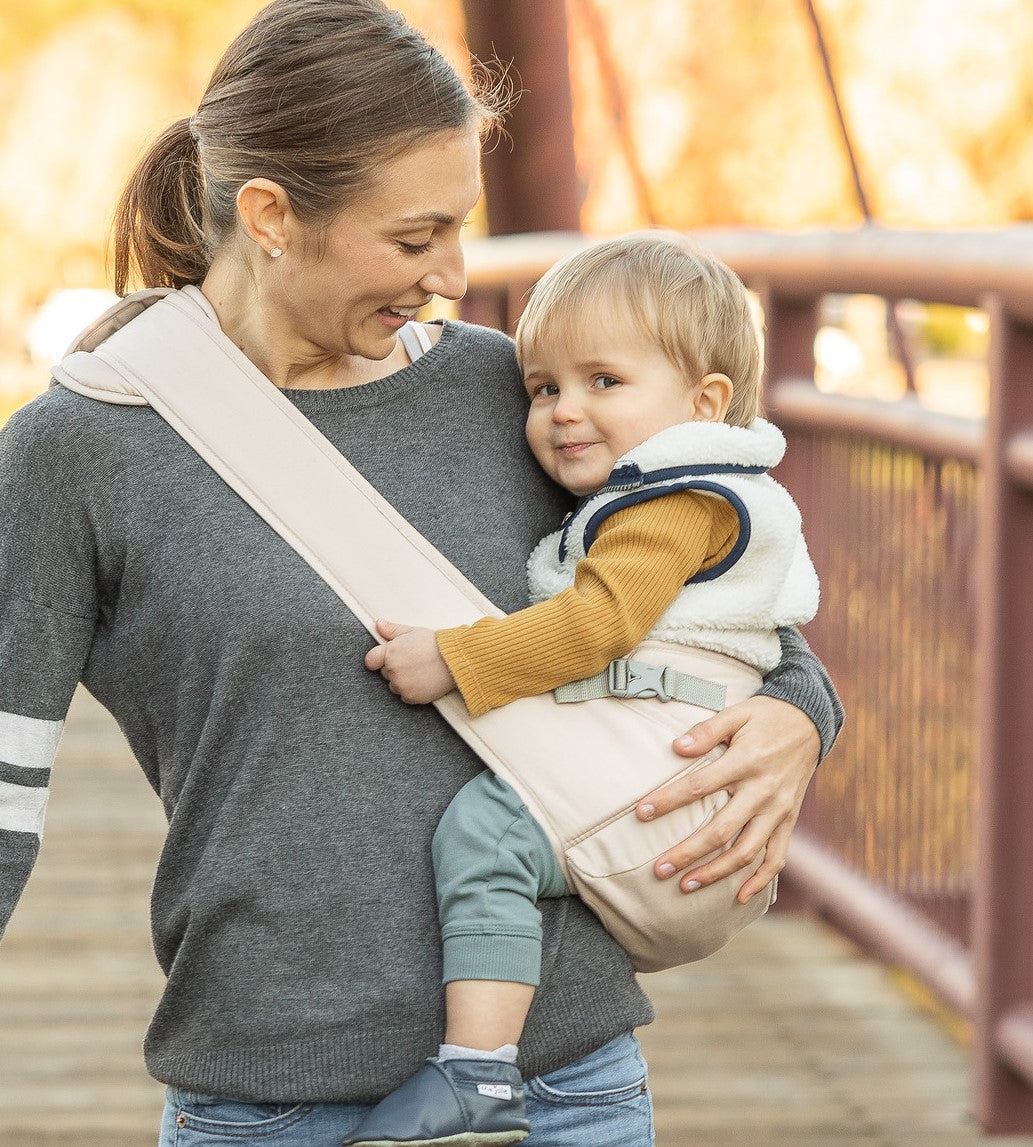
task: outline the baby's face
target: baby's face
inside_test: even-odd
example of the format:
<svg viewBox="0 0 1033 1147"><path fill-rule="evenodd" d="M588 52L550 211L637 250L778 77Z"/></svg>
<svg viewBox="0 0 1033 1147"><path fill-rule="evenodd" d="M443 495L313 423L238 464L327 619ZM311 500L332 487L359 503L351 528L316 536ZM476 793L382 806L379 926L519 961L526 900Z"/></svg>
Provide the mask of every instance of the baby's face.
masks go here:
<svg viewBox="0 0 1033 1147"><path fill-rule="evenodd" d="M627 321L615 323L594 316L563 340L525 355L522 364L530 405L525 432L533 453L547 474L576 495L583 496L604 486L618 458L663 429L696 418L696 387L654 342L650 342Z"/></svg>

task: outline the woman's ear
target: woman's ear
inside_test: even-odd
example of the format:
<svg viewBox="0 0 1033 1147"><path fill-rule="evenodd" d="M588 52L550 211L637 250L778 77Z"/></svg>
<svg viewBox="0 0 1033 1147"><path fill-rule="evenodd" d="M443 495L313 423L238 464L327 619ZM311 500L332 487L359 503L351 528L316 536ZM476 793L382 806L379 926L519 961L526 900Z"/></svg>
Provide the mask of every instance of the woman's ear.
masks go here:
<svg viewBox="0 0 1033 1147"><path fill-rule="evenodd" d="M722 373L710 373L701 380L694 395L694 420L715 422L724 421L733 393L733 385L729 377Z"/></svg>
<svg viewBox="0 0 1033 1147"><path fill-rule="evenodd" d="M254 178L243 184L236 195L237 209L244 229L266 254L275 258L287 250L289 244L290 222L292 216L289 198L281 185L264 178Z"/></svg>

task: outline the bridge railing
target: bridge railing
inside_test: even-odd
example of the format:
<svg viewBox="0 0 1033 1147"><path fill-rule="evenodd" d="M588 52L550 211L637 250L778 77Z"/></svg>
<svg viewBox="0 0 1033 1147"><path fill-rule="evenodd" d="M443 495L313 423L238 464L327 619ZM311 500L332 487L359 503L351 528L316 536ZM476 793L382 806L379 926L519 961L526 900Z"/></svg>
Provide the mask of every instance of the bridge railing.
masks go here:
<svg viewBox="0 0 1033 1147"><path fill-rule="evenodd" d="M822 586L822 609L805 634L830 670L844 699L849 719L833 755L818 772L793 842L784 884L797 902L818 911L889 962L905 965L972 1023L976 1111L985 1128L997 1132L1033 1132L1033 402L1033 226L977 232L908 232L869 227L853 231L782 234L728 230L697 231L694 238L733 266L762 303L766 334L766 412L785 432L790 446L777 474L797 498ZM815 347L823 299L858 294L981 308L990 323L986 417L950 416L925 408L912 391L893 402L826 393L815 387ZM467 245L470 286L462 317L512 330L528 288L557 257L589 240L566 232L477 240Z"/></svg>

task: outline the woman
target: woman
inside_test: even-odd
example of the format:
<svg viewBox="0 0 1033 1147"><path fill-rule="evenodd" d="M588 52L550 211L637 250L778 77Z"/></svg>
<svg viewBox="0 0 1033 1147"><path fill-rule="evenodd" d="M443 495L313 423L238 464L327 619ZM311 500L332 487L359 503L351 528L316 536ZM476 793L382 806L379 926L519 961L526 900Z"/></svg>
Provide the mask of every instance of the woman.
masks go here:
<svg viewBox="0 0 1033 1147"><path fill-rule="evenodd" d="M56 387L17 414L0 437L0 760L13 762L0 779L0 921L11 912L35 857L50 764L72 691L80 679L117 718L170 820L154 886L152 924L156 954L169 980L145 1040L146 1065L169 1089L161 1143L180 1147L217 1141L223 1132L272 1144L336 1144L436 1046L441 1022L440 969L428 845L438 817L479 763L432 712L404 707L362 663L369 636L315 573L148 408L103 405ZM195 115L172 126L140 164L122 199L116 231L116 283L122 292L135 265L145 286L200 286L223 331L432 543L506 610L523 605L525 552L563 515L563 495L539 473L522 440L523 396L509 339L459 322L425 326L433 347L411 363L397 332L434 294L456 300L466 288L458 234L479 193L478 142L502 112L498 93L469 91L442 57L379 0L276 0L230 45ZM576 900L545 904L544 982L524 1039L532 1147L645 1145L653 1138L645 1073L631 1030L653 1015L623 953ZM784 861L786 841L823 741L828 748L840 719L832 688L796 633L784 633L787 653L762 696L697 728L692 754L733 737L722 763L648 801L655 815L723 786L735 795L702 839L682 845L683 887L747 865L766 844L767 858L742 895L763 887ZM745 826L737 846L718 861L692 868L721 838Z"/></svg>

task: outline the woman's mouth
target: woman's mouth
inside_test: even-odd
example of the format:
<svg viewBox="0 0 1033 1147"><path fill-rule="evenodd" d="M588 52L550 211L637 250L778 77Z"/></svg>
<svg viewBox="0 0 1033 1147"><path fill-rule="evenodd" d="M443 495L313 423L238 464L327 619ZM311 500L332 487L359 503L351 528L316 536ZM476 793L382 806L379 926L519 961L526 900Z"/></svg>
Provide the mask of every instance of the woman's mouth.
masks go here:
<svg viewBox="0 0 1033 1147"><path fill-rule="evenodd" d="M415 307L403 308L399 307L383 307L377 312L386 324L397 330L413 319L421 308Z"/></svg>

